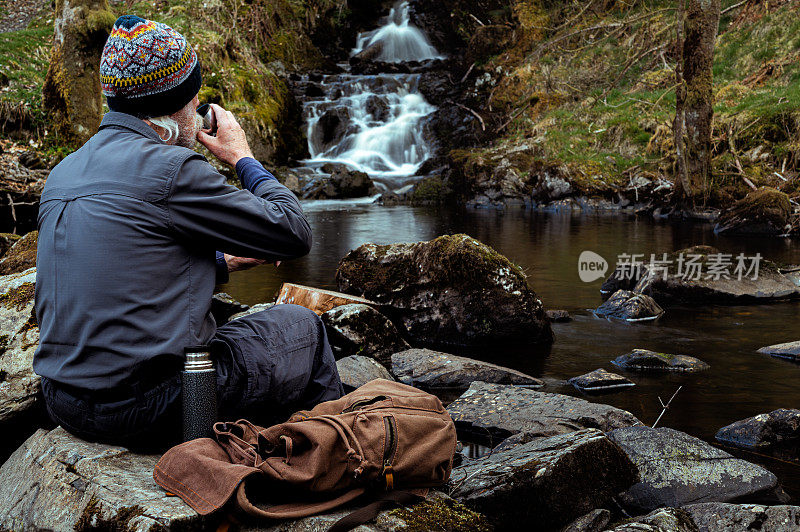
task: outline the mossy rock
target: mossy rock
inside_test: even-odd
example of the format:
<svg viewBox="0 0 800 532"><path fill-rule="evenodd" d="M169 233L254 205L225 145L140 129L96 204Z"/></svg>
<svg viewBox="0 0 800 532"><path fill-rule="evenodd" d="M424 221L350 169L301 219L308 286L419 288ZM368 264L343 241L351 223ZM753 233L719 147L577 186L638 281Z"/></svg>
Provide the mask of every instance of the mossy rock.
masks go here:
<svg viewBox="0 0 800 532"><path fill-rule="evenodd" d="M36 265L36 255L38 235L38 231L32 231L21 238L17 239L13 246L9 249L0 261L0 275L6 275L14 273L18 273Z"/></svg>
<svg viewBox="0 0 800 532"><path fill-rule="evenodd" d="M23 236L21 235L10 233L0 233L0 258L2 258L7 251Z"/></svg>
<svg viewBox="0 0 800 532"><path fill-rule="evenodd" d="M721 214L715 229L715 233L728 234L754 234L777 235L786 234L791 225L791 217L792 209L788 195L770 187L761 187L735 203L732 207Z"/></svg>

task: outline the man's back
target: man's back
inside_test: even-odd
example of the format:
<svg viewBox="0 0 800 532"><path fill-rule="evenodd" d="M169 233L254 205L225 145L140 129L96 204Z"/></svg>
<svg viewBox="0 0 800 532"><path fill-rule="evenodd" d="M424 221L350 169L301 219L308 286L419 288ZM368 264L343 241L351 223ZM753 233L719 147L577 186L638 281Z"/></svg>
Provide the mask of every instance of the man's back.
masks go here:
<svg viewBox="0 0 800 532"><path fill-rule="evenodd" d="M123 113L108 113L98 134L57 166L49 176L41 199L37 259L36 312L40 327L40 344L34 360L34 371L52 380L84 389L108 389L134 376L137 371L151 372L178 362L184 346L206 343L217 328L209 311L215 278L215 250L273 260L302 256L310 247L310 230L294 195L273 180L261 184L252 193L224 184L224 178L193 150L165 144L145 122Z"/></svg>

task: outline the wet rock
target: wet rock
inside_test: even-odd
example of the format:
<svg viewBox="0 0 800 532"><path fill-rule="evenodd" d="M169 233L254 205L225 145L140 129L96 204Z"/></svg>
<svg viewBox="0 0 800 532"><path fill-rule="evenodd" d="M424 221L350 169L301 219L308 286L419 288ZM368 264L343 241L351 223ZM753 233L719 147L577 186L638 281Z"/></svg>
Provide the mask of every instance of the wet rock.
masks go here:
<svg viewBox="0 0 800 532"><path fill-rule="evenodd" d="M373 308L364 304L355 303L336 307L322 314L322 320L325 324L331 346L337 358L356 354L373 358L386 368L391 370L392 364L391 354L396 352L404 350L410 347L390 320Z"/></svg>
<svg viewBox="0 0 800 532"><path fill-rule="evenodd" d="M649 294L662 306L677 304L735 304L760 303L799 298L800 288L772 262L761 257L758 261L757 279L752 279L755 275L753 256L744 256L739 273L740 262L734 254L721 255L719 250L710 246L695 246L669 253L655 255L657 261L667 260L667 266L650 265L648 257L639 269L619 264L612 276L619 275L622 269L625 277L633 275L636 282L634 292ZM721 274L717 276L709 273L715 267L720 267L723 273L727 271L728 278Z"/></svg>
<svg viewBox="0 0 800 532"><path fill-rule="evenodd" d="M376 188L373 182L365 172L351 169L343 165L337 165L336 168L329 177L324 177L313 183L303 193L304 199L327 199L337 198L342 199L368 196L376 192Z"/></svg>
<svg viewBox="0 0 800 532"><path fill-rule="evenodd" d="M580 517L562 529L561 532L602 532L610 521L611 517L610 511L605 509L595 509L590 512Z"/></svg>
<svg viewBox="0 0 800 532"><path fill-rule="evenodd" d="M568 382L573 385L576 389L586 393L598 393L616 390L622 388L636 386L633 382L620 375L609 372L605 369L599 368L589 373L569 379Z"/></svg>
<svg viewBox="0 0 800 532"><path fill-rule="evenodd" d="M634 274L629 273L630 270L623 271L619 268L614 270L608 278L601 284L600 293L604 298L615 293L620 290L632 291L635 287L641 275L640 271Z"/></svg>
<svg viewBox="0 0 800 532"><path fill-rule="evenodd" d="M269 303L262 303L251 306L250 308L242 312L237 313L229 317L229 321L236 319L253 314L260 311L265 310L276 304L271 302Z"/></svg>
<svg viewBox="0 0 800 532"><path fill-rule="evenodd" d="M306 87L305 92L305 96L310 98L321 97L325 96L324 90L318 85L313 83L309 83Z"/></svg>
<svg viewBox="0 0 800 532"><path fill-rule="evenodd" d="M668 428L653 428L642 426L617 429L608 433L609 438L620 445L639 469L641 480L621 495L620 499L624 505L634 511L648 511L667 506L677 507L692 503L707 502L727 502L735 500L759 501L768 499L778 502L778 481L774 474L759 466L733 457L729 454L687 434Z"/></svg>
<svg viewBox="0 0 800 532"><path fill-rule="evenodd" d="M515 33L512 27L504 25L483 25L476 28L468 45L467 54L469 62L483 61L500 52L512 44Z"/></svg>
<svg viewBox="0 0 800 532"><path fill-rule="evenodd" d="M318 127L314 128L312 137L309 140L322 151L326 150L343 137L350 119L349 113L346 108L338 107L327 110L319 119Z"/></svg>
<svg viewBox="0 0 800 532"><path fill-rule="evenodd" d="M565 310L547 310L546 314L548 318L551 322L568 322L573 320L569 313Z"/></svg>
<svg viewBox="0 0 800 532"><path fill-rule="evenodd" d="M231 296L224 292L220 292L213 295L211 303L211 312L218 327L228 322L233 315L247 310L251 307L236 300Z"/></svg>
<svg viewBox="0 0 800 532"><path fill-rule="evenodd" d="M716 433L715 438L722 443L744 448L755 449L762 449L780 446L791 446L800 444L800 409L778 409L768 413L762 414L735 422L722 428Z"/></svg>
<svg viewBox="0 0 800 532"><path fill-rule="evenodd" d="M609 501L616 494L633 484L637 479L636 468L618 446L612 443L600 430L587 429L566 434L540 439L473 460L454 470L451 479L453 497L473 509L490 517L498 529L517 529L521 523L534 523L544 529L565 525L575 518Z"/></svg>
<svg viewBox="0 0 800 532"><path fill-rule="evenodd" d="M0 528L14 530L123 530L130 532L200 530L215 530L225 516L220 513L201 517L178 497L168 496L153 480L152 471L160 456L135 454L124 448L87 442L75 437L59 427L51 431L39 430L24 443L0 468L4 481L0 487ZM384 512L373 521L358 530L383 531L402 529L413 523L418 525L433 515L444 523L476 523L479 530L488 530L485 518L438 492L432 492L426 500L409 508ZM242 531L288 531L299 532L324 530L353 510L346 508L334 512L295 520L255 524L245 520Z"/></svg>
<svg viewBox="0 0 800 532"><path fill-rule="evenodd" d="M467 391L449 405L447 409L459 430L480 437L489 435L494 443L513 434L525 432L528 438L544 437L576 431L585 428L596 428L605 431L642 424L631 413L617 408L565 395L541 392L509 385L490 384L478 381L472 383Z"/></svg>
<svg viewBox="0 0 800 532"><path fill-rule="evenodd" d="M624 290L619 290L593 312L599 316L623 320L632 322L641 321L651 321L656 319L663 315L664 311L653 298L647 295Z"/></svg>
<svg viewBox="0 0 800 532"><path fill-rule="evenodd" d="M529 387L537 387L545 385L542 381L518 371L489 363L427 349L410 349L392 354L392 372L399 381L409 385L428 390L440 388L465 390L475 381L503 384L523 385Z"/></svg>
<svg viewBox="0 0 800 532"><path fill-rule="evenodd" d="M683 355L677 355L652 351L644 349L635 349L629 353L619 356L611 362L619 367L627 370L648 371L673 371L692 372L705 370L711 368L708 364L694 357Z"/></svg>
<svg viewBox="0 0 800 532"><path fill-rule="evenodd" d="M6 275L14 273L18 273L36 265L36 251L38 235L38 231L32 231L16 241L0 260L0 275Z"/></svg>
<svg viewBox="0 0 800 532"><path fill-rule="evenodd" d="M373 120L381 122L386 122L389 116L390 107L386 99L379 97L376 94L368 97L365 106L366 111L371 114Z"/></svg>
<svg viewBox="0 0 800 532"><path fill-rule="evenodd" d="M344 385L353 389L357 388L375 379L382 378L380 379L394 380L394 378L388 370L373 358L357 355L352 355L347 357L337 360L337 369L341 380Z"/></svg>
<svg viewBox="0 0 800 532"><path fill-rule="evenodd" d="M774 357L783 358L794 361L800 361L800 340L797 341L771 345L759 349L758 353L768 354Z"/></svg>
<svg viewBox="0 0 800 532"><path fill-rule="evenodd" d="M751 192L728 209L722 212L714 229L715 233L740 235L755 234L774 236L788 234L791 229L791 219L792 207L788 195L770 187L762 187L757 190Z"/></svg>
<svg viewBox="0 0 800 532"><path fill-rule="evenodd" d="M40 379L32 370L33 356L39 341L39 330L36 320L34 305L36 274L35 268L31 268L23 272L0 277L0 422L8 421L31 409L39 399Z"/></svg>
<svg viewBox="0 0 800 532"><path fill-rule="evenodd" d="M9 233L0 233L0 258L4 257L3 256L22 236L17 234Z"/></svg>
<svg viewBox="0 0 800 532"><path fill-rule="evenodd" d="M800 529L800 506L790 506L786 505L768 506L749 504L735 504L712 502L686 505L682 508L693 520L701 532L740 532L759 530L774 532L795 532Z"/></svg>
<svg viewBox="0 0 800 532"><path fill-rule="evenodd" d="M644 516L635 518L631 521L613 528L610 532L700 532L691 515L681 508L660 508Z"/></svg>
<svg viewBox="0 0 800 532"><path fill-rule="evenodd" d="M551 343L553 336L541 302L528 284L522 269L488 246L464 234L442 236L431 241L382 245L367 243L350 252L340 262L336 275L339 290L367 298L383 306L392 317L402 322L413 340L428 346L467 345L495 345L499 342Z"/></svg>

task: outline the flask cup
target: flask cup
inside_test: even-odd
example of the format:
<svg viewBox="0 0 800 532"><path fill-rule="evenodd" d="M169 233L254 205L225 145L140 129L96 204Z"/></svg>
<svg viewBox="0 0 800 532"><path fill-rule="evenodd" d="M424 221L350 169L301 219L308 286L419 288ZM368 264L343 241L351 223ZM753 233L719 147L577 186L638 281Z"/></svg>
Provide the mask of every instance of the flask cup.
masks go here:
<svg viewBox="0 0 800 532"><path fill-rule="evenodd" d="M185 361L182 373L183 436L184 442L203 437L211 437L213 433L213 425L217 419L216 372L208 346L190 346L184 348Z"/></svg>

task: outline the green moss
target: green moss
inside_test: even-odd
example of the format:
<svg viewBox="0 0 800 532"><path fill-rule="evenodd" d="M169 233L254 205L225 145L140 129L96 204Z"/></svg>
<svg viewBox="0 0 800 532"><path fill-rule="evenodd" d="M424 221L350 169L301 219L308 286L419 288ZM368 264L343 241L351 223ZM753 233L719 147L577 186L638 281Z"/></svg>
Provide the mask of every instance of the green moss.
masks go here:
<svg viewBox="0 0 800 532"><path fill-rule="evenodd" d="M486 517L469 509L460 503L449 499L438 499L434 500L425 500L408 508L402 508L388 512L388 516L397 517L407 524L402 530L409 532L426 532L432 530L439 530L449 532L487 532L493 530Z"/></svg>
<svg viewBox="0 0 800 532"><path fill-rule="evenodd" d="M36 265L36 251L37 247L38 231L32 231L17 241L3 256L3 261L0 265L0 275L6 275L23 271Z"/></svg>
<svg viewBox="0 0 800 532"><path fill-rule="evenodd" d="M29 282L25 282L16 288L10 290L4 294L0 295L0 305L6 308L14 307L17 310L21 310L35 297L35 283Z"/></svg>
<svg viewBox="0 0 800 532"><path fill-rule="evenodd" d="M100 502L93 496L92 496L74 526L74 532L131 532L134 528L130 521L144 513L143 509L139 506L121 507L111 518L103 518Z"/></svg>

